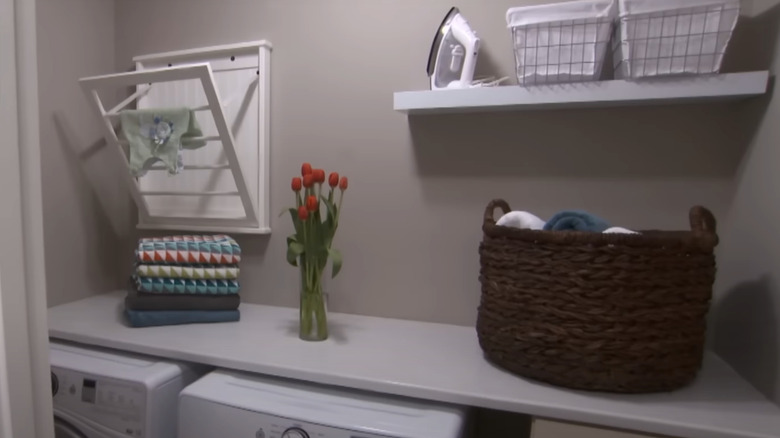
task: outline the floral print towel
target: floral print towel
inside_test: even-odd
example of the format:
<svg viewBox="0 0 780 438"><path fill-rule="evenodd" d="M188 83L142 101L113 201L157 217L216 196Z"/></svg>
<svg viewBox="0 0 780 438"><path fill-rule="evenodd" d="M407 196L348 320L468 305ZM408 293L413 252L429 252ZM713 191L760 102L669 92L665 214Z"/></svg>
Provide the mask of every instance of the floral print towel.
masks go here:
<svg viewBox="0 0 780 438"><path fill-rule="evenodd" d="M239 263L241 259L241 249L237 242L228 235L189 235L187 236L174 236L140 239L136 253L136 258L139 263L146 264L203 264L234 265Z"/></svg>

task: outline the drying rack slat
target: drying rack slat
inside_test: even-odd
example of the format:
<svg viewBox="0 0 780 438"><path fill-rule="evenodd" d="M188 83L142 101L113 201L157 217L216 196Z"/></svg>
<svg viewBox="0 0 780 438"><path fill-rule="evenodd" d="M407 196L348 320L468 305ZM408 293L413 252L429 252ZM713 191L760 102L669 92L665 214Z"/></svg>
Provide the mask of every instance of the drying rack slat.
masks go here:
<svg viewBox="0 0 780 438"><path fill-rule="evenodd" d="M202 137L181 138L182 143L195 142L203 141L210 142L217 141L221 141L223 137L217 136L206 136ZM125 146L129 144L127 140L123 139L119 139L119 144Z"/></svg>
<svg viewBox="0 0 780 438"><path fill-rule="evenodd" d="M230 169L230 166L227 164L217 164L213 165L184 165L181 170L223 170ZM160 171L166 171L169 169L163 165L154 165L147 170Z"/></svg>
<svg viewBox="0 0 780 438"><path fill-rule="evenodd" d="M105 137L109 144L116 145L110 149L115 151L119 158L125 165L129 169L130 164L120 144L115 130L110 120L104 116L106 113L102 102L96 90L82 82L82 88L91 103L95 113L101 120L101 128ZM150 217L148 205L145 199L141 194L138 182L129 171L121 172L121 176L129 190L132 198L136 204L139 210L139 214L143 220L149 220Z"/></svg>
<svg viewBox="0 0 780 438"><path fill-rule="evenodd" d="M177 191L142 191L141 194L145 196L239 196L241 192L237 191L201 191L197 192Z"/></svg>

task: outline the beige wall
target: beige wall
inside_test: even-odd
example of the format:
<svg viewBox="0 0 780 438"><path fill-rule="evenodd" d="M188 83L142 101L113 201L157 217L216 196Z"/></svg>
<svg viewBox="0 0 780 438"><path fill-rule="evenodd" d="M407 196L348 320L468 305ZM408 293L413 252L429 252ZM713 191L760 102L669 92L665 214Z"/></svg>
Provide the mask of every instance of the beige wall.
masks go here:
<svg viewBox="0 0 780 438"><path fill-rule="evenodd" d="M129 69L133 55L266 38L273 43L271 165L271 206L274 213L292 202L289 181L304 160L349 176L351 183L336 244L343 250L346 265L340 277L330 283L332 308L338 311L473 325L479 298L478 253L482 212L490 198L505 197L511 205L547 217L564 208L585 208L627 227L686 228L688 207L699 202L723 216L731 196L731 181L744 149L742 134L734 128L735 106L719 105L444 116L409 118L392 110L392 92L427 88L424 68L433 34L451 1L380 0L277 1L137 0L116 3L116 68ZM244 301L296 306L297 273L284 262L285 237L292 231L287 220L274 217L272 237L240 237L246 255L241 269ZM479 71L511 76L513 60L504 12L520 0L462 1L458 5L484 40ZM126 272L132 257L128 248L119 257Z"/></svg>
<svg viewBox="0 0 780 438"><path fill-rule="evenodd" d="M718 280L716 286L717 300L712 314L715 350L768 397L780 404L780 234L774 225L780 221L780 124L780 103L776 98L777 82L771 93L746 105L741 116L748 132L753 134L735 179L735 190L728 214L721 221L721 245ZM737 42L746 54L745 64L752 68L770 68L776 74L780 65L780 0L755 0L743 24L746 29Z"/></svg>
<svg viewBox="0 0 780 438"><path fill-rule="evenodd" d="M114 6L111 0L37 0L37 12L41 146L43 181L44 232L47 273L48 301L50 306L119 287L115 251L119 240L109 218L121 218L120 212L111 210L112 203L127 196L125 192L117 192L116 178L106 171L106 148L101 148L99 125L91 113L77 83L79 77L112 72L114 68Z"/></svg>
<svg viewBox="0 0 780 438"><path fill-rule="evenodd" d="M352 182L338 242L347 260L342 276L330 283L334 310L464 324L473 324L479 297L477 250L481 212L489 198L504 197L514 206L548 216L562 208L583 207L628 227L684 228L686 209L695 202L711 207L721 220L720 270L713 313L715 348L764 393L779 402L780 294L780 247L772 231L780 216L776 194L780 108L769 96L744 104L420 117L408 118L392 111L392 92L427 87L424 66L433 30L450 4L444 1L380 0L277 1L139 0L113 3L108 0L38 0L38 37L47 278L50 306L121 286L130 266L133 235L126 194L112 174L120 169L101 146L100 133L76 84L77 77L130 68L132 55L265 38L273 42L272 169L272 211L289 204L288 180L304 160L350 175ZM296 273L283 262L284 238L291 230L287 221L274 217L272 237L240 237L246 255L243 267L244 301L295 306ZM743 20L729 64L737 69L778 68L778 0L746 1L748 16ZM479 67L482 74L512 75L511 49L503 20L504 10L522 0L464 1L459 6L485 41Z"/></svg>

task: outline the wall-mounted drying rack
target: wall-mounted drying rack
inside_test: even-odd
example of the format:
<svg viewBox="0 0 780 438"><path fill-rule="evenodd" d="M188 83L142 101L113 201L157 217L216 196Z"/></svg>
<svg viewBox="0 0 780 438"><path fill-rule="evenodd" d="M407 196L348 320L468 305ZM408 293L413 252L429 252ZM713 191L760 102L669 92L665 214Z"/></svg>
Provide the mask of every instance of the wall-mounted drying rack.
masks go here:
<svg viewBox="0 0 780 438"><path fill-rule="evenodd" d="M270 233L269 190L270 42L253 42L164 53L135 57L136 71L84 78L79 81L101 123L107 142L129 167L127 143L118 137L117 128L120 112L135 103L138 109L184 106L193 109L204 134L200 139L208 142L207 146L194 150L184 150L182 173L170 177L162 165L154 165L145 176L137 178L128 171L122 173L139 213L138 228L203 232L224 232L261 234ZM108 90L123 91L123 87L135 87L129 96L107 110L100 95ZM218 142L222 144L221 148L212 145Z"/></svg>

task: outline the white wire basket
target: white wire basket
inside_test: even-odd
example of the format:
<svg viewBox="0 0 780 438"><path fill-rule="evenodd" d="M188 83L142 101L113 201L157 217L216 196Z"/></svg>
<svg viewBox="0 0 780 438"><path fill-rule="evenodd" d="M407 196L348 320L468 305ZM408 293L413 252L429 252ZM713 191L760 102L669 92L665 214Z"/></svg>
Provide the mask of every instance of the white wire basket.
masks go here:
<svg viewBox="0 0 780 438"><path fill-rule="evenodd" d="M600 79L617 11L614 0L585 0L581 1L549 4L513 8L507 11L507 24L511 31L516 62L517 79L520 86L524 86L576 82L594 81Z"/></svg>
<svg viewBox="0 0 780 438"><path fill-rule="evenodd" d="M613 41L613 58L616 79L632 79L657 76L710 74L719 73L726 50L739 16L740 0L619 0L620 18Z"/></svg>

